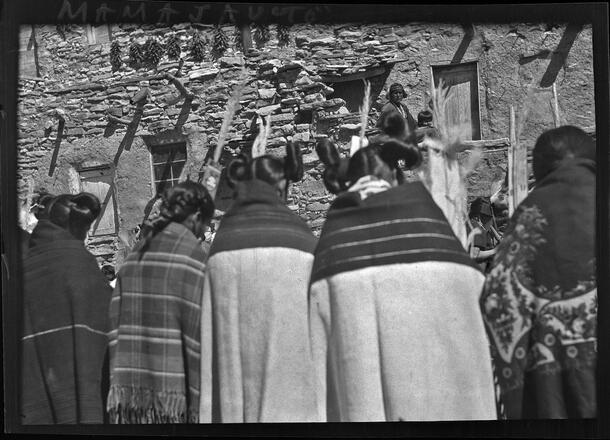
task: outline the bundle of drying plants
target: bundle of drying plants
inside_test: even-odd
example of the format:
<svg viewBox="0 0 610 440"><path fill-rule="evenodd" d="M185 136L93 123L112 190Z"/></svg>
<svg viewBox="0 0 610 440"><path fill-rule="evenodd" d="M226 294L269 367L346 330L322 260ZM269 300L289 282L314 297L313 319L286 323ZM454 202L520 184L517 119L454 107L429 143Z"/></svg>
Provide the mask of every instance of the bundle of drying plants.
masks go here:
<svg viewBox="0 0 610 440"><path fill-rule="evenodd" d="M466 177L473 171L481 157L481 148L468 146L462 142L469 130L469 125L457 125L449 121L447 116L447 104L452 96L450 89L445 87L441 79L437 87L432 86L433 118L434 124L438 131L438 136L432 137L426 136L422 142L428 153L427 165L420 170L420 178L432 196L437 205L441 208L453 230L465 249L468 249L468 234L466 226L468 222ZM460 162L460 153L464 153L465 158Z"/></svg>
<svg viewBox="0 0 610 440"><path fill-rule="evenodd" d="M220 179L221 171L220 160L229 131L235 114L239 106L239 102L247 83L247 76L244 63L242 65L242 71L240 80L234 88L225 108L225 112L219 133L217 143L214 152L212 160L205 165L201 178L202 182L214 199Z"/></svg>

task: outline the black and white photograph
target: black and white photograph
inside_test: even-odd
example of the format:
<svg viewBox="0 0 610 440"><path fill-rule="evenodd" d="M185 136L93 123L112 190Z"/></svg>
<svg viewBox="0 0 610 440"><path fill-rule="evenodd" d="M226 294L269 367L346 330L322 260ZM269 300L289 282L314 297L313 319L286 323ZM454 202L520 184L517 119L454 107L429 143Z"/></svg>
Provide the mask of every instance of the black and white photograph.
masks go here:
<svg viewBox="0 0 610 440"><path fill-rule="evenodd" d="M608 3L465 5L254 3L53 0L40 7L33 1L2 6L2 171L3 334L5 433L127 433L203 435L241 426L276 427L285 435L361 434L363 426L393 429L394 435L471 435L484 429L509 436L511 423L573 423L547 435L600 436L607 427L607 338L597 339L607 326L608 254ZM442 431L439 421L463 431Z"/></svg>

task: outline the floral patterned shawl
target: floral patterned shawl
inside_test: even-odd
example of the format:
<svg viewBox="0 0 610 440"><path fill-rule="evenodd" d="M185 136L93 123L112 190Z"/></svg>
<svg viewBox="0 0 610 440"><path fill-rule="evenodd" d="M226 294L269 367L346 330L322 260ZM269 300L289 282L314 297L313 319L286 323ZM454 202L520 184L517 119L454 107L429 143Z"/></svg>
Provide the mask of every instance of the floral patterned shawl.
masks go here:
<svg viewBox="0 0 610 440"><path fill-rule="evenodd" d="M499 379L500 394L507 418L587 418L596 416L596 396L595 392L597 303L595 247L595 163L584 159L575 159L563 164L544 178L514 213L487 278L481 299L481 305L492 348L492 354Z"/></svg>

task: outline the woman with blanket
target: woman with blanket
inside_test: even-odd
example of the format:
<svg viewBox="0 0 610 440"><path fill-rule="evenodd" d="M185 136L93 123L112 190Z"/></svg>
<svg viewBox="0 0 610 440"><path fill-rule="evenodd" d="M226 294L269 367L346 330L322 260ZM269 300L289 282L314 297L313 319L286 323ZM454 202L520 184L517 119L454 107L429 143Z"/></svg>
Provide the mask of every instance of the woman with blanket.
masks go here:
<svg viewBox="0 0 610 440"><path fill-rule="evenodd" d="M202 330L202 358L207 362L202 367L202 390L205 383L213 390L211 401L202 400L200 420L229 423L244 422L308 422L321 420L316 405L313 366L309 342L307 292L315 244L315 239L306 224L285 206L289 183L301 180L303 173L301 153L299 144L288 144L285 159L264 155L251 160L241 157L230 163L227 175L235 187L235 201L223 218L211 247L206 284Z"/></svg>
<svg viewBox="0 0 610 440"><path fill-rule="evenodd" d="M484 278L456 238L443 214L421 182L397 184L396 175L397 160L402 159L409 168L420 160L420 153L414 146L393 140L359 149L343 167L333 144L318 145L318 154L327 167L324 178L330 191L343 185L349 189L337 197L330 209L316 250L310 289L310 320L319 394L319 405L324 408L329 421L399 421L496 419L492 368L487 339L478 305L478 298Z"/></svg>
<svg viewBox="0 0 610 440"><path fill-rule="evenodd" d="M126 259L119 270L110 308L111 325L110 340L110 389L107 406L111 423L129 424L134 423L197 423L200 397L200 335L201 305L204 282L206 253L200 241L214 213L214 204L206 189L198 183L187 181L176 185L164 194L159 215L149 221L143 239Z"/></svg>
<svg viewBox="0 0 610 440"><path fill-rule="evenodd" d="M595 243L596 182L595 143L580 129L568 125L544 132L538 139L533 150L533 170L537 185L514 212L496 254L481 297L481 305L492 343L492 353L498 374L502 400L508 418L596 418L596 337L597 305Z"/></svg>
<svg viewBox="0 0 610 440"><path fill-rule="evenodd" d="M24 261L23 288L24 314L22 345L21 414L23 424L71 424L104 423L102 372L107 348L108 312L111 295L111 289L92 255L85 249L84 242L88 229L100 213L100 202L93 194L83 193L76 195L47 196L45 200L44 213L39 213L38 222L31 236L29 252Z"/></svg>

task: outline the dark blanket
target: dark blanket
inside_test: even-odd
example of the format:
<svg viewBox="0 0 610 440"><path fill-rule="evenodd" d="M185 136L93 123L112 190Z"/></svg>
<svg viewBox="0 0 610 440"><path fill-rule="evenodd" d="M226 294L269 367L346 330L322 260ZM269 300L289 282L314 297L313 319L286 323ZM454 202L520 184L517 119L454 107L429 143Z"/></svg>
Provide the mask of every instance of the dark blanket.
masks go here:
<svg viewBox="0 0 610 440"><path fill-rule="evenodd" d="M254 179L250 181L238 183L236 189L237 195L231 207L223 218L210 250L210 256L219 252L258 247L286 247L313 253L316 244L316 240L305 222L292 212L278 196L272 186L262 181Z"/></svg>
<svg viewBox="0 0 610 440"><path fill-rule="evenodd" d="M348 192L341 195L334 201L330 209L316 250L311 282L339 273L374 266L422 261L447 261L476 267L459 242L443 214L421 182L414 182L404 184L386 191L368 197L363 201L357 192Z"/></svg>
<svg viewBox="0 0 610 440"><path fill-rule="evenodd" d="M481 298L481 305L492 342L492 353L500 381L501 396L508 418L583 418L596 416L596 396L595 392L597 303L595 245L595 166L592 161L580 159L566 163L544 178L514 213L496 255Z"/></svg>
<svg viewBox="0 0 610 440"><path fill-rule="evenodd" d="M52 424L103 423L102 370L108 343L107 333L109 329L108 312L111 294L111 289L98 267L95 259L85 248L83 243L61 228L48 221L41 220L31 235L29 254L25 259L23 277L24 322L22 342L21 413L22 424Z"/></svg>

